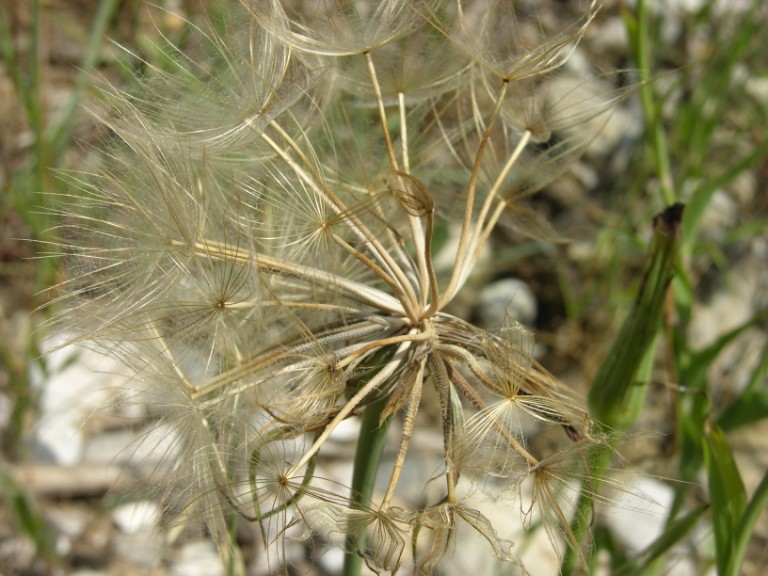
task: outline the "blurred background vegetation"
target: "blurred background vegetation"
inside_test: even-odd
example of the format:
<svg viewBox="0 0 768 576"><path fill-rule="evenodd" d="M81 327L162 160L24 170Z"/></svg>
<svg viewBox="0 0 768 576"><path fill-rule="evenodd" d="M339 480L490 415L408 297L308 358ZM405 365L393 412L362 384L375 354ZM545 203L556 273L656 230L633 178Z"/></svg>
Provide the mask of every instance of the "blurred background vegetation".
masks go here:
<svg viewBox="0 0 768 576"><path fill-rule="evenodd" d="M536 339L546 345L542 364L586 395L639 288L653 216L675 201L686 204L679 272L670 291L654 359L646 368L647 389L639 417L630 431L646 434L624 451L625 467L670 479L675 495L666 531L642 557L629 558L619 541L597 521L594 543L612 559L615 573L664 573L663 556L697 529L704 529L700 539L713 538L712 555L696 556L697 573L764 574L768 567L768 522L765 518L768 417L766 309L768 292L768 8L763 1L620 2L607 0L576 56L574 66L638 88L609 125L611 146L591 150L565 177L536 197L535 204L572 242L558 247L525 240L509 230L498 232L484 281L513 276L528 283L537 298ZM131 90L131 72L142 72L138 56L161 69L170 60L166 40L184 49L191 26L205 10L225 10L217 1L161 0L157 7L138 0L2 0L0 12L0 435L0 574L69 574L79 567L97 567L105 573L128 574L128 567L113 565L109 546L72 537L62 546L62 530L48 511L73 496L71 489L41 489L28 475L43 468L30 440L40 417L40 389L31 382L32 366L47 375L48 366L41 357L48 303L64 273L53 258L42 257L56 239L56 218L49 206L52 195L73 193L57 175L60 170L88 170L90 158L108 136L86 111L100 106L95 76ZM84 498L95 525L112 503L116 487L107 485ZM562 1L538 2L535 17L546 23L568 24ZM470 316L476 312L471 296L464 305Z"/></svg>

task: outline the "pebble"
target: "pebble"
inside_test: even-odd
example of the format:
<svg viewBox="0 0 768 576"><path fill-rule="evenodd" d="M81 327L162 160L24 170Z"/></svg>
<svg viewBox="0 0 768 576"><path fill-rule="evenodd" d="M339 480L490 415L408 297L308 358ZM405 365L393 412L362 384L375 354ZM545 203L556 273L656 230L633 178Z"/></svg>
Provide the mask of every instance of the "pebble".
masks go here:
<svg viewBox="0 0 768 576"><path fill-rule="evenodd" d="M42 343L42 350L51 350L44 359L47 376L34 363L30 369L30 379L33 387L40 391L40 423L35 432L34 443L39 461L56 463L62 465L71 465L82 461L84 442L83 423L95 412L104 406L116 384L122 377L115 361L85 348L70 346L59 348L69 337L62 333Z"/></svg>
<svg viewBox="0 0 768 576"><path fill-rule="evenodd" d="M142 566L148 568L157 566L162 561L165 544L165 539L159 535L155 527L146 527L134 533L123 533L119 531L115 531L111 540L112 553L117 560L136 566Z"/></svg>
<svg viewBox="0 0 768 576"><path fill-rule="evenodd" d="M521 280L513 278L505 278L494 282L482 288L479 293L478 302L478 311L481 325L487 329L495 329L501 327L506 317L528 326L534 324L537 314L537 299L528 284Z"/></svg>
<svg viewBox="0 0 768 576"><path fill-rule="evenodd" d="M182 547L175 559L171 572L172 576L223 576L226 572L215 547L211 542L205 541L195 541L186 544Z"/></svg>
<svg viewBox="0 0 768 576"><path fill-rule="evenodd" d="M643 477L631 480L626 489L611 496L617 499L616 506L611 506L609 510L602 513L614 537L621 541L622 545L633 554L638 554L644 550L663 532L667 517L674 498L674 491L670 486L658 480Z"/></svg>
<svg viewBox="0 0 768 576"><path fill-rule="evenodd" d="M158 506L153 502L146 500L132 502L118 507L112 513L112 518L114 523L121 532L127 534L136 534L145 529L155 527L160 516L160 511Z"/></svg>

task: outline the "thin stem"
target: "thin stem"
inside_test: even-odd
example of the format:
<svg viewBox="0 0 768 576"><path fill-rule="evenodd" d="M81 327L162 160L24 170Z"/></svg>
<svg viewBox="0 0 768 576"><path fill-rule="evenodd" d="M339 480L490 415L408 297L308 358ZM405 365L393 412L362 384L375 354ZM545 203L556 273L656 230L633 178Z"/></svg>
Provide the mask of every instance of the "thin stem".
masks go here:
<svg viewBox="0 0 768 576"><path fill-rule="evenodd" d="M211 258L220 258L229 262L235 262L245 265L256 265L260 271L269 274L285 274L289 276L298 278L311 284L325 284L329 286L333 286L346 292L353 298L369 305L397 314L403 314L404 310L401 302L390 295L375 288L350 280L329 272L306 266L298 266L278 259L263 255L257 255L228 246L223 243L206 239L192 245L195 255ZM170 240L170 246L189 248L186 243L176 240Z"/></svg>
<svg viewBox="0 0 768 576"><path fill-rule="evenodd" d="M588 490L583 488L580 490L569 531L572 535L572 540L577 546L581 546L591 528L591 524L587 519L591 517L594 505L594 497L604 476L614 452L608 446L599 451L590 458L589 467L590 486ZM575 573L579 563L584 562L584 555L581 549L572 546L568 546L563 557L561 568L561 574L568 576Z"/></svg>
<svg viewBox="0 0 768 576"><path fill-rule="evenodd" d="M665 205L671 205L676 202L676 198L666 138L659 109L656 105L650 80L651 68L650 44L648 36L648 14L645 0L639 0L637 4L637 27L634 45L636 58L638 65L641 83L640 91L642 104L646 119L646 127L650 133L656 168L659 178L660 186Z"/></svg>
<svg viewBox="0 0 768 576"><path fill-rule="evenodd" d="M362 508L367 510L370 506L381 456L386 445L388 428L391 421L391 415L382 421L381 416L389 401L388 397L384 397L366 408L362 418L360 436L357 443L351 489L350 504L353 508ZM360 552L364 551L367 538L366 526L362 525L358 529L347 534L346 540L343 576L358 576L361 572L363 557Z"/></svg>
<svg viewBox="0 0 768 576"><path fill-rule="evenodd" d="M410 174L410 167L408 143L407 121L407 117L405 103L405 97L403 92L398 92L398 100L400 119L400 133L402 152L403 170L406 174Z"/></svg>
<svg viewBox="0 0 768 576"><path fill-rule="evenodd" d="M456 258L456 264L449 282L448 286L440 299L440 308L442 308L454 297L461 285L462 280L466 275L465 270L468 266L467 254L470 248L474 228L473 218L475 195L480 172L480 165L493 128L500 112L508 87L508 83L504 82L498 95L496 105L486 126L477 150L469 182L461 233Z"/></svg>
<svg viewBox="0 0 768 576"><path fill-rule="evenodd" d="M376 70L370 52L364 54L375 93L379 118L391 167L396 173L400 171L388 126L386 113ZM405 174L410 174L410 169L408 153L407 126L404 93L398 92L398 99L400 120L402 151ZM422 232L419 220L413 216L409 216L410 224L418 262L420 278L425 278L421 271L425 270L422 246Z"/></svg>
<svg viewBox="0 0 768 576"><path fill-rule="evenodd" d="M398 292L403 294L401 302L404 308L413 309L418 301L413 288L406 275L398 265L387 250L361 220L350 210L346 206L338 196L324 184L321 188L322 179L312 164L295 141L274 121L269 124L285 139L289 146L301 159L304 164L311 172L313 177L308 174L272 139L262 132L261 136L273 149L302 179L323 201L328 203L339 215L345 215L354 226L352 227L364 243L372 248L372 252L386 269L396 280L400 288ZM393 285L391 279L383 278L389 285Z"/></svg>
<svg viewBox="0 0 768 576"><path fill-rule="evenodd" d="M195 400L233 383L239 380L248 374L252 374L289 357L300 355L313 348L322 348L325 344L357 338L362 339L383 331L381 327L364 320L355 324L329 330L314 336L309 341L301 340L298 344L294 342L285 342L277 344L266 352L238 366L215 376L196 389L191 395L191 399ZM272 379L281 374L282 369L266 374L262 377L237 386L233 386L227 389L227 395L232 396L238 394L263 382ZM334 353L342 355L352 353L363 344L353 344ZM288 371L311 364L312 359L289 366L283 370ZM218 401L222 398L217 396L213 401Z"/></svg>
<svg viewBox="0 0 768 576"><path fill-rule="evenodd" d="M496 179L484 202L483 206L477 219L478 225L478 235L479 230L486 218L492 204L502 185L504 180L507 176L527 145L531 136L531 132L526 130L517 145L515 149L506 162ZM487 225L491 227L496 223L492 221Z"/></svg>
<svg viewBox="0 0 768 576"><path fill-rule="evenodd" d="M427 261L431 259L430 248L424 245L431 243L431 230L425 234L419 218L409 214L409 220L418 267L419 281L422 296L421 305L425 307L428 295L426 288L429 282L429 265ZM406 175L410 175L410 163L408 142L407 113L405 102L405 96L403 92L398 92L398 103L400 119L400 135L402 152L403 170ZM436 291L432 291L432 299L436 298Z"/></svg>
<svg viewBox="0 0 768 576"><path fill-rule="evenodd" d="M425 238L424 255L424 262L428 278L430 303L424 315L430 318L438 311L440 303L440 296L436 272L432 257L432 241L434 225L434 212L427 214L426 221L427 226L424 238Z"/></svg>
<svg viewBox="0 0 768 576"><path fill-rule="evenodd" d="M475 235L472 241L473 249L469 262L473 262L477 260L483 247L486 243L497 223L507 204L506 200L502 199L498 200L496 207L487 222L483 223L485 221L491 206L506 177L518 159L520 155L529 141L532 132L526 131L515 149L503 167L485 201L477 220L478 224ZM459 281L459 287L465 282L468 275L471 270L471 266L467 266L464 275Z"/></svg>
<svg viewBox="0 0 768 576"><path fill-rule="evenodd" d="M408 334L390 337L378 340L365 344L353 353L346 357L336 365L339 367L345 367L369 352L376 348L383 348L390 345L405 342L419 342L428 340L434 337L434 332L429 328L425 331L413 329Z"/></svg>
<svg viewBox="0 0 768 576"><path fill-rule="evenodd" d="M418 315L418 311L414 306L414 300L403 293L399 285L384 270L365 255L350 245L343 239L334 233L333 236L334 241L375 273L390 286L404 307L406 316L410 318L416 318Z"/></svg>
<svg viewBox="0 0 768 576"><path fill-rule="evenodd" d="M388 127L386 113L384 106L383 99L374 64L370 52L366 51L364 54L371 79L376 99L379 118L385 142L391 168L396 172L400 171Z"/></svg>
<svg viewBox="0 0 768 576"><path fill-rule="evenodd" d="M499 200L497 205L493 213L487 223L485 227L478 236L473 253L473 261L475 261L479 258L481 250L488 240L496 224L503 213L507 205L504 200ZM467 281L465 277L463 281Z"/></svg>

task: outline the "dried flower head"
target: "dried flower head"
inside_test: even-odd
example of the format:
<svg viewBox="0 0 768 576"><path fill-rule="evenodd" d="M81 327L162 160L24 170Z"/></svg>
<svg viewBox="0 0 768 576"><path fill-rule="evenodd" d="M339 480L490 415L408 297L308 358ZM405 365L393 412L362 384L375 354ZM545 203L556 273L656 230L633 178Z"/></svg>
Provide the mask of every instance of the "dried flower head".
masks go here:
<svg viewBox="0 0 768 576"><path fill-rule="evenodd" d="M541 507L552 507L550 479L565 480L564 458L530 451L525 422L561 428L575 458L595 442L589 418L576 399L532 358L532 333L509 319L498 332L488 333L444 311L466 282L493 229L502 218L539 238L552 231L524 202L587 146L611 97L581 105L546 88L594 15L593 2L572 30L534 39L523 33L509 2L453 2L437 0L310 3L311 9L289 13L278 0L243 1L242 25L197 29L195 57L176 51L173 70L148 69L140 96L108 89L111 112L102 118L120 142L109 149L97 174L70 175L81 190L64 209L71 267L64 323L130 364L146 383L153 411L176 430L173 494L185 505L200 504L211 532L224 544L226 509L262 525L266 543L278 543L291 528L304 535L323 526L348 534L367 528L372 537L356 551L375 569L395 571L402 562L406 542L420 532L414 566L428 574L448 550L457 523L466 523L481 533L501 560L513 560L510 544L456 491L460 479L496 479L495 488L513 493L524 479L535 476ZM381 421L396 417L400 438L387 486L368 504L316 477L317 460L338 424L382 402ZM421 408L435 401L443 438L442 498L410 511L394 496ZM453 268L442 274L433 262L435 231L450 221L461 224Z"/></svg>

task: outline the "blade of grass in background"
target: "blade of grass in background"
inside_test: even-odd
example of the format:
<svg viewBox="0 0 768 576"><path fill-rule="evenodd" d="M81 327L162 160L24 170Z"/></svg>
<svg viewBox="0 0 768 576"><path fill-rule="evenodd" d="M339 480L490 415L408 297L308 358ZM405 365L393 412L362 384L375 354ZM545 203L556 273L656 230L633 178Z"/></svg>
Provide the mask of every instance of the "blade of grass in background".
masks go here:
<svg viewBox="0 0 768 576"><path fill-rule="evenodd" d="M727 406L717 417L717 424L723 431L727 432L742 426L747 426L758 422L768 417L768 389L764 385L768 371L768 342L767 340L761 352L759 362L752 374L744 390L738 398Z"/></svg>
<svg viewBox="0 0 768 576"><path fill-rule="evenodd" d="M708 395L709 385L707 381L707 371L728 345L732 343L748 329L761 321L766 316L764 312L751 318L746 322L723 335L701 351L695 352L682 350L678 355L679 383L683 392L679 397L679 417L677 437L679 456L679 466L678 479L684 483L676 485L676 494L670 519L674 518L682 508L688 495L688 483L694 482L705 461L701 440L706 430L708 420L713 409Z"/></svg>
<svg viewBox="0 0 768 576"><path fill-rule="evenodd" d="M633 306L590 388L588 399L591 412L607 433L626 430L638 415L641 408L655 350L656 336L662 325L662 314L669 286L677 268L683 206L678 204L668 208L654 219L654 232L650 243L645 274ZM576 508L575 521L571 527L577 542L582 542L589 527L582 519L590 517L593 504L593 495L606 471L613 453L607 446L590 463L591 486L581 489ZM572 574L576 569L578 554L569 549L563 557L562 574Z"/></svg>
<svg viewBox="0 0 768 576"><path fill-rule="evenodd" d="M25 489L8 474L4 468L0 467L0 495L8 504L12 516L10 520L20 533L24 534L35 546L36 557L41 560L46 568L46 573L53 573L57 561L56 546L56 534L54 528L40 512L35 502Z"/></svg>
<svg viewBox="0 0 768 576"><path fill-rule="evenodd" d="M723 432L714 423L708 422L702 443L708 476L708 490L711 502L715 542L716 562L719 576L737 576L739 566L734 566L733 557L734 542L746 505L746 492L730 448Z"/></svg>
<svg viewBox="0 0 768 576"><path fill-rule="evenodd" d="M683 213L683 206L678 204L669 208L654 220L654 233L649 251L648 265L635 302L601 368L592 383L589 394L589 406L594 417L609 429L624 430L635 420L642 405L643 383L637 381L637 373L643 362L648 363L647 355L651 349L661 325L662 314L668 288L677 268L678 251L681 235L680 224Z"/></svg>
<svg viewBox="0 0 768 576"><path fill-rule="evenodd" d="M677 201L670 161L666 135L660 108L654 96L654 86L651 82L653 65L652 64L653 57L652 50L653 41L651 37L649 19L645 0L638 0L634 16L628 9L623 12L626 28L628 33L633 54L637 65L641 83L640 93L646 124L646 132L653 155L655 171L660 183L661 194L666 205L672 205Z"/></svg>
<svg viewBox="0 0 768 576"><path fill-rule="evenodd" d="M636 576L643 576L648 574L651 567L655 561L660 559L668 552L686 538L699 523L704 515L709 509L709 504L698 507L686 515L679 518L669 524L659 538L652 543L650 547L643 552L641 556L642 560L638 565L629 569L623 569L619 570L620 574L624 574Z"/></svg>
<svg viewBox="0 0 768 576"><path fill-rule="evenodd" d="M74 88L55 117L50 119L46 99L51 79L48 73L49 55L44 48L48 42L46 22L56 6L36 0L25 4L6 3L0 10L0 51L5 69L19 99L19 126L25 126L29 132L29 152L22 155L22 134L8 134L15 148L3 151L4 160L2 186L0 190L0 219L10 213L17 215L26 223L30 240L50 239L50 230L54 224L46 207L46 195L64 185L54 179L53 172L62 166L65 153L72 143L74 121L86 92L91 75L98 61L109 24L119 4L119 0L101 0L91 27L80 67L75 77ZM45 374L45 367L41 359L40 342L44 334L33 326L20 339L21 344L13 346L7 341L0 343L0 359L8 379L6 386L12 403L7 428L3 436L3 455L13 462L25 459L23 438L34 418L38 393L30 384L29 369L37 363ZM0 469L0 493L7 504L12 524L35 544L36 558L52 573L57 560L55 540L51 527L23 486L16 483ZM43 292L57 282L57 264L53 258L42 258L35 261L33 280L28 302L33 308ZM14 10L28 10L30 19L23 51L18 46L14 26ZM4 271L2 275L17 276L16 271ZM1 310L0 313L15 313L19 310ZM17 154L24 162L14 162Z"/></svg>
<svg viewBox="0 0 768 576"><path fill-rule="evenodd" d="M766 471L758 487L744 510L742 515L737 525L735 533L732 538L732 551L729 555L729 563L726 569L726 574L738 574L739 570L743 563L747 548L758 520L761 514L768 506L768 471Z"/></svg>
<svg viewBox="0 0 768 576"><path fill-rule="evenodd" d="M713 2L705 5L690 23L689 38L707 38L713 51L704 62L687 63L660 82L654 81L659 58L668 53L661 42L662 13L650 15L647 3L638 1L634 14L624 11L624 18L642 84L640 92L646 124L647 159L644 172L638 173L636 183L626 188L640 191L627 197L641 202L650 182L658 182L659 196L667 202L678 197L687 203L682 221L681 258L687 265L695 258L708 258L726 275L729 271L728 245L710 240L713 231L703 228L716 196L765 161L768 145L765 129L767 108L761 105L746 105L734 116L734 102L750 100L746 92L753 61L765 72L765 57L759 65L760 54L766 54L764 5L756 0L744 13L730 8L715 15ZM762 324L766 313L760 312L735 329L719 338L704 350L691 351L685 334L699 296L697 270L680 269L674 281L675 309L668 314L678 322L669 331L676 336L668 342L670 382L681 386L677 395L679 479L685 482L674 483L676 495L666 530L648 550L642 563L632 570L630 562L621 572L649 574L663 567L664 555L709 516L705 506L684 512L695 481L704 464L702 437L712 410L706 373L727 347L750 328ZM766 344L762 360L751 377L749 385L717 419L727 429L752 424L768 416L768 395L761 386L768 365ZM629 386L618 390L623 401L614 415L610 396L598 384L610 370L603 365L590 393L590 402L597 415L621 430L633 420L641 406L643 386ZM764 231L764 225L748 220L726 234L722 240L736 244ZM610 379L626 380L626 375L644 364L617 369ZM610 267L609 295L624 290ZM713 499L713 518L723 514L722 492L717 507ZM723 134L742 130L747 138L723 138ZM728 459L725 450L719 445L717 463ZM620 351L615 344L611 354L626 356L629 345ZM735 538L749 539L742 531L727 544L736 547ZM722 544L718 550L718 562L724 566ZM618 561L622 553L606 549ZM602 301L618 302L613 295ZM732 554L729 567L738 563ZM674 110L673 115L663 114L664 109ZM637 343L649 340L635 335ZM650 369L646 356L645 372ZM625 267L619 259L617 269Z"/></svg>
<svg viewBox="0 0 768 576"><path fill-rule="evenodd" d="M46 208L46 195L62 184L53 181L53 172L61 167L65 151L72 144L73 126L107 34L107 30L119 4L119 0L101 0L93 20L73 88L64 104L50 120L45 101L47 58L41 47L45 45L44 22L49 16L50 7L36 0L29 4L31 23L27 53L22 55L16 48L8 7L0 12L0 48L6 66L22 105L32 136L32 151L25 166L11 172L3 190L4 204L2 210L15 210L30 226L32 239L41 239L52 227L50 213ZM55 259L45 258L38 263L37 293L55 283Z"/></svg>
<svg viewBox="0 0 768 576"><path fill-rule="evenodd" d="M49 144L53 158L59 160L71 142L74 120L82 100L84 92L92 78L92 74L98 62L106 36L109 24L115 14L120 0L101 0L94 18L86 44L81 64L75 82L74 88L71 92L67 101L45 128L42 136Z"/></svg>

